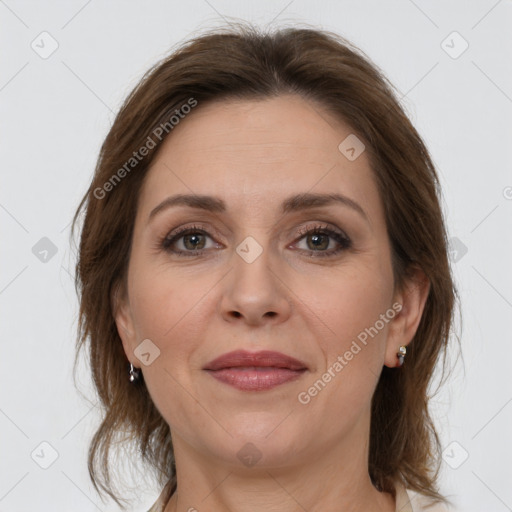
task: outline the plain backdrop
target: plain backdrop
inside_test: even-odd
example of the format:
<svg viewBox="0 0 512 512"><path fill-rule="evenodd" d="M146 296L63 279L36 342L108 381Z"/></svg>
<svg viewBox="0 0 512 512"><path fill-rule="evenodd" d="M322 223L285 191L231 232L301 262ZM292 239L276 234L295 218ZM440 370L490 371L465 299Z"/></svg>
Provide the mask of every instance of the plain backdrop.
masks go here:
<svg viewBox="0 0 512 512"><path fill-rule="evenodd" d="M116 511L118 507L100 500L89 481L86 464L87 445L99 419L86 364L79 366L79 387L91 400L84 400L73 386L72 371L76 333L77 302L73 282L75 257L69 243L71 218L90 180L99 148L124 97L147 69L176 44L207 29L241 18L262 26L310 25L342 34L366 52L401 92L401 101L432 153L443 186L443 203L451 242L453 267L462 300L462 345L464 359L455 365L452 376L432 402L445 451L441 477L442 490L465 512L499 512L512 510L512 439L511 324L512 314L511 231L512 205L512 1L349 1L273 0L110 1L90 0L48 2L0 0L1 29L0 98L2 184L0 191L1 250L0 255L1 368L0 405L0 511L18 512L30 510ZM119 462L119 470L132 473L137 497L132 510L147 510L161 490L134 470L128 455Z"/></svg>

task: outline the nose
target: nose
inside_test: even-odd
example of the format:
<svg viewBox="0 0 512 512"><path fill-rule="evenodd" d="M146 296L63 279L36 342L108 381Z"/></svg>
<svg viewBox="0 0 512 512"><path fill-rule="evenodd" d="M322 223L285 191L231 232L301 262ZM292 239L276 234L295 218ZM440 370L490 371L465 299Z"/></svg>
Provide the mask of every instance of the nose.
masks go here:
<svg viewBox="0 0 512 512"><path fill-rule="evenodd" d="M260 256L250 263L235 253L233 257L233 267L223 284L224 287L220 304L222 318L230 322L243 322L248 325L253 326L282 323L289 318L291 309L291 292L283 281L281 274L276 268L271 268L271 263L268 252L265 248Z"/></svg>

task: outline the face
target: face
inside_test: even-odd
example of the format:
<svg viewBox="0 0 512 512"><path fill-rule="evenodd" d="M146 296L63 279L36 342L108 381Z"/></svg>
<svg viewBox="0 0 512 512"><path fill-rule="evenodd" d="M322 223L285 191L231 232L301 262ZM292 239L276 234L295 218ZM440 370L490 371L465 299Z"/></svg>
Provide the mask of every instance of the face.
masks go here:
<svg viewBox="0 0 512 512"><path fill-rule="evenodd" d="M353 446L367 438L371 399L383 365L395 366L398 347L409 342L418 323L423 304L395 290L383 207L366 153L351 161L337 148L353 131L319 107L293 95L259 101L234 101L200 106L175 128L152 163L139 198L125 293L116 312L116 321L128 360L141 369L154 403L171 428L174 444L240 466L239 451L252 442L262 464L292 464L339 445ZM266 389L240 389L217 379L205 366L220 355L239 349L254 353L263 350L277 351L301 361L306 369L295 373L293 379ZM173 202L168 199L178 194L214 198L209 202ZM304 200L310 196L330 194L342 199L328 202Z"/></svg>

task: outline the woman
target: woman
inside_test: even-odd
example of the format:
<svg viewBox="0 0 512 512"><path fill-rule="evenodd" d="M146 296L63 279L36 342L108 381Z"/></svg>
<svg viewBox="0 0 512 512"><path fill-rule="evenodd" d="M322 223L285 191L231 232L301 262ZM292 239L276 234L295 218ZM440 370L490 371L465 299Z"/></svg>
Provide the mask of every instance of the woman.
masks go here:
<svg viewBox="0 0 512 512"><path fill-rule="evenodd" d="M435 365L448 343L456 294L450 272L436 172L424 143L402 110L388 82L361 52L334 34L308 29L288 29L265 35L248 26L213 32L193 39L147 73L123 105L103 145L94 178L76 214L85 213L76 272L80 296L80 347L89 346L93 378L106 414L89 447L89 469L93 484L121 504L113 489L108 454L114 442L131 440L165 487L151 511L365 510L394 511L447 510L435 484L439 465L439 441L428 410L427 391Z"/></svg>

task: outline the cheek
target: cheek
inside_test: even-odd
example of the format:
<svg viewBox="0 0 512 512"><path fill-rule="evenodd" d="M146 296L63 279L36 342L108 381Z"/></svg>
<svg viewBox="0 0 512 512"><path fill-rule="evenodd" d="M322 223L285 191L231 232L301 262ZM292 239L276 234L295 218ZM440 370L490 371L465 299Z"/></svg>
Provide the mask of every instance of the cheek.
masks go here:
<svg viewBox="0 0 512 512"><path fill-rule="evenodd" d="M169 392L170 386L175 387L170 374L186 384L190 380L191 358L201 344L208 322L206 309L211 306L215 283L219 280L218 276L206 275L191 268L176 270L169 267L144 265L135 266L130 281L130 305L133 317L136 336L139 343L147 338L156 345L159 355L150 368L145 369L144 376L146 381L158 380Z"/></svg>
<svg viewBox="0 0 512 512"><path fill-rule="evenodd" d="M184 276L180 273L165 271L154 267L146 272L140 271L132 276L130 304L135 324L135 329L138 340L150 339L157 348L159 356L148 366L142 365L145 383L156 407L167 422L179 431L186 430L186 426L203 421L200 410L188 390L193 390L193 376L190 372L191 357L200 343L201 321L201 300L212 285L207 278L198 283L191 275Z"/></svg>
<svg viewBox="0 0 512 512"><path fill-rule="evenodd" d="M333 412L341 413L348 406L353 411L357 411L366 406L369 402L383 365L386 346L385 342L390 323L395 311L391 309L392 281L388 273L381 274L377 264L373 269L369 266L354 272L347 272L334 279L322 281L323 286L302 286L301 291L304 302L304 316L307 308L314 313L308 313L311 322L310 330L317 333L317 341L324 357L324 366L319 368L308 384L313 385L318 392L317 406L327 408Z"/></svg>
<svg viewBox="0 0 512 512"><path fill-rule="evenodd" d="M297 294L302 300L315 314L318 323L327 334L325 347L330 355L348 349L352 340L356 340L360 334L365 332L378 322L378 334L374 334L372 339L385 337L388 323L380 321L381 315L385 314L391 306L392 290L392 280L387 273L381 273L381 269L376 265L373 269L369 266L355 270L341 272L336 276L331 276L327 279L304 282ZM359 338L365 338L363 333Z"/></svg>
<svg viewBox="0 0 512 512"><path fill-rule="evenodd" d="M154 338L156 342L165 343L166 346L173 343L180 331L194 332L194 324L191 319L196 309L201 308L202 301L207 300L207 292L215 285L215 279L202 273L198 279L197 273L191 269L173 270L169 268L150 266L149 265L133 275L130 292L130 303L136 326L138 338Z"/></svg>

